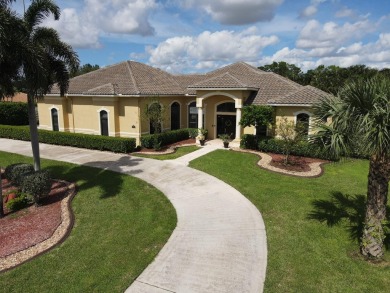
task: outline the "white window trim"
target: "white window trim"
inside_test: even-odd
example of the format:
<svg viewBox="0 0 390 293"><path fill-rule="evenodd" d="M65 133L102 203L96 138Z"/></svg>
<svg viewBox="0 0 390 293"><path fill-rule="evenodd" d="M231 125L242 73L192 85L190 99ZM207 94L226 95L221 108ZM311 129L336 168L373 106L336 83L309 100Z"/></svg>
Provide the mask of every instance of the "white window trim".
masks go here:
<svg viewBox="0 0 390 293"><path fill-rule="evenodd" d="M52 109L56 109L57 110L58 124L59 131L64 131L63 127L62 129L61 127L60 120L61 122L60 115L60 111L58 106L52 105L49 109L51 123L50 127L51 125L51 129L53 132L53 121L52 112L51 114Z"/></svg>
<svg viewBox="0 0 390 293"><path fill-rule="evenodd" d="M98 116L99 135L102 135L101 122L101 118L99 117L101 117L100 113L101 111L105 111L107 112L108 128L108 136L112 136L110 134L110 110L106 109L108 108L102 107L101 108L97 110Z"/></svg>
<svg viewBox="0 0 390 293"><path fill-rule="evenodd" d="M310 112L303 110L299 111L293 113L294 115L294 124L296 127L297 123L297 116L300 114L307 114L309 117L309 122L308 133L310 133L312 126L312 118L313 114Z"/></svg>

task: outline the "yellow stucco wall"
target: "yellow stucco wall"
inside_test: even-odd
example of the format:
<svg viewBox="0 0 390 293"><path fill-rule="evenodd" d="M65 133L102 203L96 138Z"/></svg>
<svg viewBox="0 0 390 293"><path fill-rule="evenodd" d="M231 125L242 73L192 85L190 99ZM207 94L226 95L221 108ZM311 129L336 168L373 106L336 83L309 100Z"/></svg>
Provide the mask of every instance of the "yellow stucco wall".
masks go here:
<svg viewBox="0 0 390 293"><path fill-rule="evenodd" d="M313 115L312 111L310 107L289 107L286 106L282 107L276 107L275 111L276 121L276 129L278 126L282 118L286 116L287 120L293 122L295 125L296 121L296 116L301 113L305 113L311 116ZM309 133L311 133L310 127L312 122L312 120L310 117L309 122Z"/></svg>
<svg viewBox="0 0 390 293"><path fill-rule="evenodd" d="M140 136L149 132L149 121L141 118L141 114L151 99L146 97L127 97L123 96L109 97L97 97L75 96L73 97L46 97L42 100L38 102L38 109L40 125L41 129L52 130L51 111L52 108L57 108L59 115L59 123L60 131L66 131L80 133L100 135L100 111L104 110L108 112L109 124L109 136L135 137L138 145L140 142ZM249 95L249 91L229 91L225 92L207 91L198 91L197 99L193 96L182 96L158 97L159 102L166 108L165 118L163 124L163 130L171 130L171 106L174 101L180 103L180 128L188 128L188 105L192 102L196 102L197 106L202 105L205 118L205 123L204 128L208 129L208 138L212 139L216 138L217 125L217 114L216 110L218 105L225 102L234 102L236 106L242 108L245 100ZM288 120L295 122L297 114L302 113L312 114L310 107L285 107L275 107L276 122L278 123L281 117L287 117ZM254 126L243 128L241 134L254 134ZM220 113L228 116L231 113Z"/></svg>

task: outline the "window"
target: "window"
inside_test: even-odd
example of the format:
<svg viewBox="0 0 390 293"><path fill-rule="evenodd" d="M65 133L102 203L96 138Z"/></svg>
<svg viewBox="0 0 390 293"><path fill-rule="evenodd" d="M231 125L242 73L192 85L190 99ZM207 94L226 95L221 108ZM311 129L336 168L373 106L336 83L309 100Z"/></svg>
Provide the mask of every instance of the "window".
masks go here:
<svg viewBox="0 0 390 293"><path fill-rule="evenodd" d="M188 116L189 114L188 123L188 127L191 128L198 128L198 111L196 106L196 102L193 102L188 105Z"/></svg>
<svg viewBox="0 0 390 293"><path fill-rule="evenodd" d="M180 128L180 105L178 102L174 102L171 106L171 130L175 130Z"/></svg>
<svg viewBox="0 0 390 293"><path fill-rule="evenodd" d="M149 106L148 111L149 118L150 124L150 134L161 133L161 128L162 130L161 123L162 116L161 105L158 103L154 103Z"/></svg>
<svg viewBox="0 0 390 293"><path fill-rule="evenodd" d="M233 102L225 102L227 103L223 103L217 106L217 112L234 112L234 113L236 112L235 103Z"/></svg>
<svg viewBox="0 0 390 293"><path fill-rule="evenodd" d="M296 124L298 130L301 131L304 135L308 135L309 127L309 121L310 117L308 114L304 113L301 113L297 115Z"/></svg>
<svg viewBox="0 0 390 293"><path fill-rule="evenodd" d="M54 108L51 109L52 125L52 130L55 131L59 131L59 125L58 114L58 110Z"/></svg>
<svg viewBox="0 0 390 293"><path fill-rule="evenodd" d="M110 135L109 134L108 125L108 115L107 111L103 110L101 111L100 112L100 119L101 135L106 136Z"/></svg>

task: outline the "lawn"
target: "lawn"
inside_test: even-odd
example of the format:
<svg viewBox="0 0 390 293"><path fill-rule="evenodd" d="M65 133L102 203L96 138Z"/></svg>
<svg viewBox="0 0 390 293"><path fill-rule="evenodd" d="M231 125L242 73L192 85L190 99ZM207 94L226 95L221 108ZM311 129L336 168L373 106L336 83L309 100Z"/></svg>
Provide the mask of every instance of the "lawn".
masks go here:
<svg viewBox="0 0 390 293"><path fill-rule="evenodd" d="M150 185L138 179L117 173L88 167L47 160L42 160L42 168L50 170L54 178L59 178L78 183L78 192L72 203L76 221L73 229L68 239L58 247L45 254L10 271L0 274L0 292L123 292L153 259L166 242L176 225L176 214L174 208L163 194ZM0 165L4 166L18 162L32 162L31 158L0 152Z"/></svg>
<svg viewBox="0 0 390 293"><path fill-rule="evenodd" d="M170 154L150 155L138 153L136 154L132 154L132 155L140 157L150 158L160 160L172 160L180 157L200 149L198 146L187 146L183 147L179 147L175 152Z"/></svg>
<svg viewBox="0 0 390 293"><path fill-rule="evenodd" d="M268 246L268 263L265 287L266 292L388 292L390 285L389 251L384 255L387 262L377 265L367 262L360 257L358 251L358 240L360 231L358 223L364 213L364 197L366 193L368 162L360 160L347 161L325 165L325 174L318 178L299 178L270 172L255 166L259 158L252 154L229 152L219 150L190 162L190 166L216 176L234 187L249 199L260 210L265 222Z"/></svg>

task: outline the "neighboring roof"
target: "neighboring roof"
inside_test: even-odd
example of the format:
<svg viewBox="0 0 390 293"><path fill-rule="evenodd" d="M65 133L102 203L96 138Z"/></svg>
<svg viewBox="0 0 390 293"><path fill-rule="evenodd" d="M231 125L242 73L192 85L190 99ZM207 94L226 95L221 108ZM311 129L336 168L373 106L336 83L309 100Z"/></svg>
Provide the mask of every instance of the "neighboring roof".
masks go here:
<svg viewBox="0 0 390 293"><path fill-rule="evenodd" d="M273 105L311 105L317 102L322 98L331 96L331 94L325 92L319 89L309 85L304 87L288 95L271 100L268 101L268 104Z"/></svg>
<svg viewBox="0 0 390 293"><path fill-rule="evenodd" d="M5 97L6 102L7 101L16 102L20 102L27 103L27 95L26 93L18 92L20 93L16 93L13 97Z"/></svg>
<svg viewBox="0 0 390 293"><path fill-rule="evenodd" d="M266 105L308 105L329 94L310 86L305 87L272 72L265 72L244 62L238 62L204 74L174 75L157 68L142 63L131 61L126 61L111 66L105 67L71 79L69 84L68 95L102 96L122 95L135 96L168 95L196 95L196 90L205 90L238 89L252 91L245 104ZM58 86L54 86L50 94L58 95L60 92Z"/></svg>

